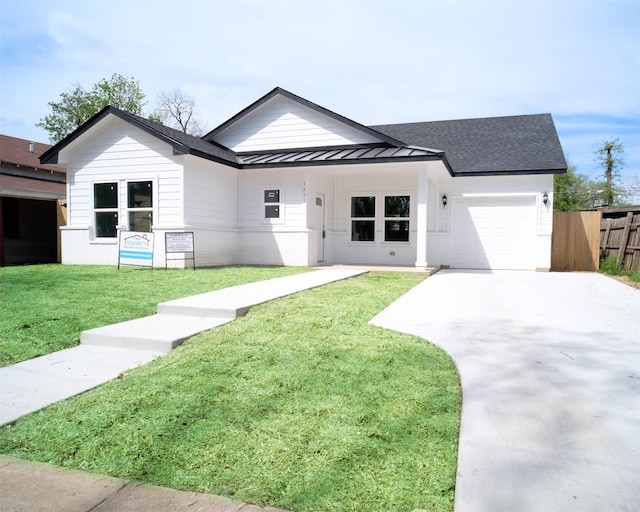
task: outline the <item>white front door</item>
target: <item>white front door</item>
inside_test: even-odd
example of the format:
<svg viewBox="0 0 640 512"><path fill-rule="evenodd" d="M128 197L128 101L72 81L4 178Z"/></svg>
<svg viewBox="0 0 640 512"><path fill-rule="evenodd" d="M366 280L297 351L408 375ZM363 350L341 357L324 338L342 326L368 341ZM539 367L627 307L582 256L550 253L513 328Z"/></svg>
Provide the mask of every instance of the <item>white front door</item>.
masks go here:
<svg viewBox="0 0 640 512"><path fill-rule="evenodd" d="M315 227L318 233L317 249L318 247L317 260L319 262L324 262L325 239L326 235L325 230L325 195L317 192L315 200Z"/></svg>

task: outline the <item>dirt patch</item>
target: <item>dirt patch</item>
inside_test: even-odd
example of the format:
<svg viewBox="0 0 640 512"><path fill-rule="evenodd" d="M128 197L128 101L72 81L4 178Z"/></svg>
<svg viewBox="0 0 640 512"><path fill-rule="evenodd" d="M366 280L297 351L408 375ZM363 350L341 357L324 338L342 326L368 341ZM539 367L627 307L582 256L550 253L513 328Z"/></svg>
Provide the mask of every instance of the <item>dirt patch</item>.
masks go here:
<svg viewBox="0 0 640 512"><path fill-rule="evenodd" d="M606 274L602 274L610 278L614 279L627 285L636 289L640 290L640 282L631 281L627 276L615 276Z"/></svg>

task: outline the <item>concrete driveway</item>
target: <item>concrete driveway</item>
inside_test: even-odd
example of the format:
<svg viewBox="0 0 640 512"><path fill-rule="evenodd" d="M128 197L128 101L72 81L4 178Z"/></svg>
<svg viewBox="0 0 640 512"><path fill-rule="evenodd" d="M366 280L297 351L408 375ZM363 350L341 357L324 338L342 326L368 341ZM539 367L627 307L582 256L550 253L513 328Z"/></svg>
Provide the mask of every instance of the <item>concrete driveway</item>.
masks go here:
<svg viewBox="0 0 640 512"><path fill-rule="evenodd" d="M449 353L458 367L464 392L456 490L455 512L636 511L640 510L640 291L599 274L467 271L440 271L396 301L372 320L373 324L426 338Z"/></svg>

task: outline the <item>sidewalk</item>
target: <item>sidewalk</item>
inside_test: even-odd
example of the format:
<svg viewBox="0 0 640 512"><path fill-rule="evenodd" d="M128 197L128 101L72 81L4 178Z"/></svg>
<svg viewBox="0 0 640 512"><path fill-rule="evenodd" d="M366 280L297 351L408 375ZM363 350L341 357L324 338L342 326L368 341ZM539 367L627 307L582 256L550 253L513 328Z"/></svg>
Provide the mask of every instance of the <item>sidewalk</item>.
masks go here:
<svg viewBox="0 0 640 512"><path fill-rule="evenodd" d="M263 507L235 501L219 496L201 493L178 491L173 489L134 483L121 479L60 468L45 464L23 461L10 457L0 455L0 511L5 512L145 512L283 512L282 510L270 507Z"/></svg>
<svg viewBox="0 0 640 512"><path fill-rule="evenodd" d="M338 269L330 268L241 285L159 304L158 314L138 319L86 331L81 334L81 345L0 369L0 426L12 423L24 415L83 392L114 379L123 372L149 362L155 358L167 353L195 334L232 321L239 315L244 315L253 306L304 290L363 274L367 269Z"/></svg>

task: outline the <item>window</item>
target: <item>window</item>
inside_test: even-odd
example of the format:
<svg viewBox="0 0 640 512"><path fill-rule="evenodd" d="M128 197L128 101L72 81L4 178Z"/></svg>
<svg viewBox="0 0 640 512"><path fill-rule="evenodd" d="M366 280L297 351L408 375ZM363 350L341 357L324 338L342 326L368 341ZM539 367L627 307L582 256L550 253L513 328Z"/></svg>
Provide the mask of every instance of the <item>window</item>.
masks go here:
<svg viewBox="0 0 640 512"><path fill-rule="evenodd" d="M109 183L94 183L93 188L95 238L117 238L117 231L119 223L119 213L125 214L124 209L120 202L118 182ZM132 231L151 232L153 223L153 185L151 181L126 182L127 201L126 208L127 229Z"/></svg>
<svg viewBox="0 0 640 512"><path fill-rule="evenodd" d="M281 211L280 196L280 189L270 189L268 190L264 190L265 216L266 219L279 219Z"/></svg>
<svg viewBox="0 0 640 512"><path fill-rule="evenodd" d="M351 241L360 242L373 242L375 239L375 196L357 196L351 198Z"/></svg>
<svg viewBox="0 0 640 512"><path fill-rule="evenodd" d="M404 196L385 196L385 210L384 214L385 236L385 241L394 242L409 242L409 236L410 196L402 195Z"/></svg>
<svg viewBox="0 0 640 512"><path fill-rule="evenodd" d="M139 182L128 182L127 188L128 229L132 231L145 232L151 232L153 222L152 181L141 181Z"/></svg>
<svg viewBox="0 0 640 512"><path fill-rule="evenodd" d="M98 238L113 238L117 237L118 214L118 187L116 182L111 183L98 183L94 184L94 207L95 229L95 236Z"/></svg>
<svg viewBox="0 0 640 512"><path fill-rule="evenodd" d="M375 242L376 222L382 222L384 226L384 242L409 242L410 224L410 195L396 195L392 196L384 196L384 202L381 197L371 196L351 196L351 242ZM378 204L383 204L383 208L376 209L376 199L380 199Z"/></svg>

